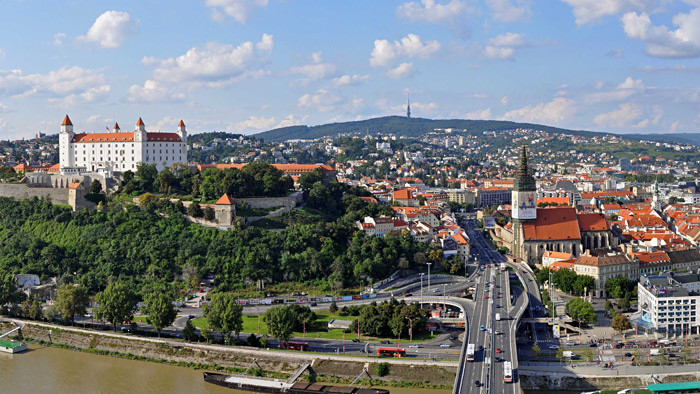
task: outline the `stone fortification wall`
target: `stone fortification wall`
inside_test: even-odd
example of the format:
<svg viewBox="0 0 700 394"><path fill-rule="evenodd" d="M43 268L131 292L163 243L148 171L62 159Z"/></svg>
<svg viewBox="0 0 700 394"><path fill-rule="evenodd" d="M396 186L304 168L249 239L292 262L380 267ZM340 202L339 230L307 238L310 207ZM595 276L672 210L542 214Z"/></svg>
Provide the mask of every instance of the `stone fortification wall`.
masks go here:
<svg viewBox="0 0 700 394"><path fill-rule="evenodd" d="M55 204L69 204L69 189L65 188L60 189L48 187L30 187L26 184L12 184L4 183L0 185L0 196L5 197L10 197L19 200L35 197L49 199Z"/></svg>
<svg viewBox="0 0 700 394"><path fill-rule="evenodd" d="M280 207L292 208L303 201L303 192L299 191L284 197L261 197L239 198L234 199L236 203L245 202L253 209L266 209Z"/></svg>

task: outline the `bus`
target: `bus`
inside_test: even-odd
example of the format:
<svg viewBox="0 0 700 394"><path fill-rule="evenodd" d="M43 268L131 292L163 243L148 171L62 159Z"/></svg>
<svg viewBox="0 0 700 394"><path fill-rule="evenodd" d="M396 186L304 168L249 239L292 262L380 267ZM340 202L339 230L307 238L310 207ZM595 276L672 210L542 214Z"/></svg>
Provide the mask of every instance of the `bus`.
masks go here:
<svg viewBox="0 0 700 394"><path fill-rule="evenodd" d="M507 383L512 383L513 381L512 370L512 366L511 362L507 361L503 363L504 367L504 382Z"/></svg>
<svg viewBox="0 0 700 394"><path fill-rule="evenodd" d="M293 350L308 351L309 347L308 343L302 342L282 342L282 348L284 349Z"/></svg>
<svg viewBox="0 0 700 394"><path fill-rule="evenodd" d="M475 361L475 344L468 344L467 349L466 357L467 361L471 362Z"/></svg>
<svg viewBox="0 0 700 394"><path fill-rule="evenodd" d="M377 355L380 357L405 357L406 353L405 349L397 348L381 348L377 349Z"/></svg>

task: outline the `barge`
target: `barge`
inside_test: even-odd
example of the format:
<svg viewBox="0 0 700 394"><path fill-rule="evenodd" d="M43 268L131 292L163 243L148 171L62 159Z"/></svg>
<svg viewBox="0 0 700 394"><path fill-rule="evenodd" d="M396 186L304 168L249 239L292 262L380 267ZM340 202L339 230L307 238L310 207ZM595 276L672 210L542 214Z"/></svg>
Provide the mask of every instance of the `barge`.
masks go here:
<svg viewBox="0 0 700 394"><path fill-rule="evenodd" d="M333 386L320 383L297 382L291 383L282 380L259 378L255 377L227 375L216 373L203 372L205 382L206 382L233 389L262 393L315 394L331 393L342 394L389 394L389 390L337 386Z"/></svg>
<svg viewBox="0 0 700 394"><path fill-rule="evenodd" d="M27 350L27 346L24 342L19 342L0 340L0 352L3 352L12 354L21 352Z"/></svg>

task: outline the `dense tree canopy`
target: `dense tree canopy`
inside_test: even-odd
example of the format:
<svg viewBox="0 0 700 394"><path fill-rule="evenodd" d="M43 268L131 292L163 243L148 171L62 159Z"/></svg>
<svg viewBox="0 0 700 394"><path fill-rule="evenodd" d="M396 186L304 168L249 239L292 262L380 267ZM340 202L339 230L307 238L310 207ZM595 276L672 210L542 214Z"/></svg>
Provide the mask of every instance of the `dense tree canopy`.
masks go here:
<svg viewBox="0 0 700 394"><path fill-rule="evenodd" d="M575 321L586 323L593 323L597 321L597 317L591 304L583 299L581 298L573 298L566 303L565 311L567 315L571 317Z"/></svg>

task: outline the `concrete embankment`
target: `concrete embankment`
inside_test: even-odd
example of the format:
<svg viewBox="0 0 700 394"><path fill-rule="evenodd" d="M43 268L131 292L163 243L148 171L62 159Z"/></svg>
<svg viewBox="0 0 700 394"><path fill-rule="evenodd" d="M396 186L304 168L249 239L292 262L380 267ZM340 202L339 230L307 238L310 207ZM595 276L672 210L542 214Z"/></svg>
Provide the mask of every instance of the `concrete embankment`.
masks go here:
<svg viewBox="0 0 700 394"><path fill-rule="evenodd" d="M580 366L573 368L569 366L556 365L532 367L534 366L520 367L519 372L521 387L525 390L548 390L557 389L575 391L590 391L602 389L617 390L623 388L638 388L645 387L649 384L694 381L700 380L700 367L693 365L642 367L621 366L613 370L604 370L598 366Z"/></svg>
<svg viewBox="0 0 700 394"><path fill-rule="evenodd" d="M301 363L311 363L317 373L328 380L343 379L354 379L366 367L372 378L386 381L437 387L450 386L454 380L457 362L451 361L411 360L407 359L380 359L369 357L349 357L259 349L247 347L235 347L197 343L188 343L174 340L138 337L119 333L87 330L63 326L19 320L13 320L20 324L25 324L21 332L26 340L33 340L79 350L83 350L130 358L137 357L155 361L197 365L209 368L232 368L240 370L248 368L255 360L264 370L285 374L292 374ZM377 362L385 362L389 364L387 375L382 377L375 375ZM10 325L0 323L0 329L7 329Z"/></svg>

